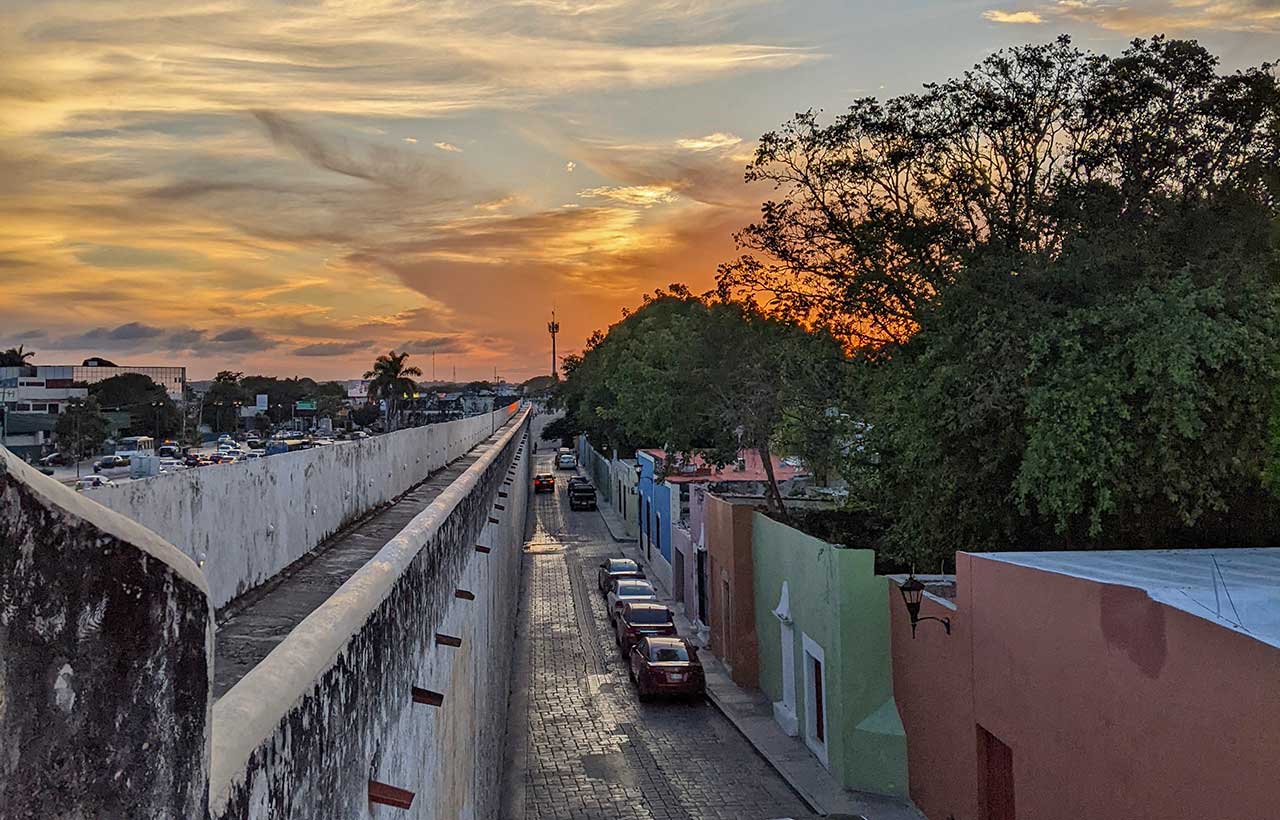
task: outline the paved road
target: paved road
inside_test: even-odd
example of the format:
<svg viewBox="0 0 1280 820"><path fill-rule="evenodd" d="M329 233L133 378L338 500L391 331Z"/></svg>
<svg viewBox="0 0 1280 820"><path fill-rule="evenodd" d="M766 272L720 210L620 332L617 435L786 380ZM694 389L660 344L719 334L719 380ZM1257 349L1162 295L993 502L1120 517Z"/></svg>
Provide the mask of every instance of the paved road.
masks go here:
<svg viewBox="0 0 1280 820"><path fill-rule="evenodd" d="M534 495L522 577L520 638L511 720L504 817L513 820L758 820L812 817L801 801L716 708L705 701L639 704L608 626L603 597L595 590L595 567L604 556L620 554L597 512L568 511L563 482L569 475L562 470L556 493ZM534 472L551 471L550 447L543 442Z"/></svg>

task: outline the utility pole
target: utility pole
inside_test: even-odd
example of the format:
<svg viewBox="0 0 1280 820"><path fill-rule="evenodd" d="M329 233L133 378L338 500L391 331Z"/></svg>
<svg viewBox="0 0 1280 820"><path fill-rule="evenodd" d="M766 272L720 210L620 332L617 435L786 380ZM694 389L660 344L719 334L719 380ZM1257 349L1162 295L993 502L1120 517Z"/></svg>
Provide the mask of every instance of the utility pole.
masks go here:
<svg viewBox="0 0 1280 820"><path fill-rule="evenodd" d="M436 353L433 349L432 354L432 382L434 383L436 380Z"/></svg>
<svg viewBox="0 0 1280 820"><path fill-rule="evenodd" d="M551 336L552 346L552 362L551 375L555 380L558 376L558 361L556 347L556 336L560 329L559 324L556 320L554 307L553 307L551 320L548 324L548 330Z"/></svg>

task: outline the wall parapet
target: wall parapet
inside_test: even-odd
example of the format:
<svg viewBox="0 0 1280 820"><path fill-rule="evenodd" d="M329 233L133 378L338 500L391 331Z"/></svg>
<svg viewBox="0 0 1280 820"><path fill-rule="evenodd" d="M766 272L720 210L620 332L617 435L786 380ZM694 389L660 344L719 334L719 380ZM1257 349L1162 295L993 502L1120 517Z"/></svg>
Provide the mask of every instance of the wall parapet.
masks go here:
<svg viewBox="0 0 1280 820"><path fill-rule="evenodd" d="M498 790L492 756L503 742L519 569L530 465L527 408L493 446L225 695L213 707L210 794L212 818L295 816L343 818L364 815L370 780L432 794L426 805L416 804L409 816L490 816ZM412 695L415 688L444 694L440 706L424 705ZM436 633L459 637L458 645L438 643ZM490 546L489 554L475 550L478 542ZM473 593L471 598L455 594L459 588Z"/></svg>
<svg viewBox="0 0 1280 820"><path fill-rule="evenodd" d="M0 446L0 733L7 751L0 755L0 817L203 817L206 813L210 685L214 620L203 576L189 558L152 532L45 477Z"/></svg>

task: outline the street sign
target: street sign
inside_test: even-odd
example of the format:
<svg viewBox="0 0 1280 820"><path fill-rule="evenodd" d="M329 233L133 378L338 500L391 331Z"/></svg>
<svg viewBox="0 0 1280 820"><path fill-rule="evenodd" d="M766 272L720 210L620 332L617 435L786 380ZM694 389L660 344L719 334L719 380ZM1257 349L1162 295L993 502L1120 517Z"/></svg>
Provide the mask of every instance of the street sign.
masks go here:
<svg viewBox="0 0 1280 820"><path fill-rule="evenodd" d="M308 411L315 411L317 408L316 400L312 399L307 400L298 400L295 404L295 409L301 411L305 410Z"/></svg>

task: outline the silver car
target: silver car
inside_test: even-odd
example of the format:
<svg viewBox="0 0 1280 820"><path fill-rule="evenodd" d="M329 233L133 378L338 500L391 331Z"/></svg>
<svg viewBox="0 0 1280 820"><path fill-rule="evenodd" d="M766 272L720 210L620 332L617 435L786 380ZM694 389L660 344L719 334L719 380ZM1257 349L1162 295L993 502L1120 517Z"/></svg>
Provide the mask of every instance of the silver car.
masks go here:
<svg viewBox="0 0 1280 820"><path fill-rule="evenodd" d="M656 591L648 581L641 579L621 578L613 581L607 595L607 604L610 623L614 624L623 604L635 601L657 601Z"/></svg>

